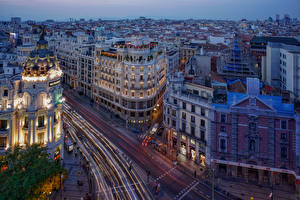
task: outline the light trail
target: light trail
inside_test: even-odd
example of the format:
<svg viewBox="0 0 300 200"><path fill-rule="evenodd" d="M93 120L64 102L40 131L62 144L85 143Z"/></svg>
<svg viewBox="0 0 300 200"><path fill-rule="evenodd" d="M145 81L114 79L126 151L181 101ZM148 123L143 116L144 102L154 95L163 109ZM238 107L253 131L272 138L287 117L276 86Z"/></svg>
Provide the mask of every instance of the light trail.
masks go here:
<svg viewBox="0 0 300 200"><path fill-rule="evenodd" d="M90 159L98 166L94 169L97 169L99 174L103 174L97 178L101 178L101 181L98 180L99 189L97 194L105 194L107 199L113 199L108 197L109 196L115 199L151 199L151 196L146 188L144 183L134 170L129 170L130 165L124 157L120 153L121 151L113 144L100 132L96 129L88 122L81 116L71 108L68 104L64 104L64 112L65 120L70 122L76 131L77 130L77 134L81 134L86 139L82 139L83 147L84 149L88 150L91 158Z"/></svg>

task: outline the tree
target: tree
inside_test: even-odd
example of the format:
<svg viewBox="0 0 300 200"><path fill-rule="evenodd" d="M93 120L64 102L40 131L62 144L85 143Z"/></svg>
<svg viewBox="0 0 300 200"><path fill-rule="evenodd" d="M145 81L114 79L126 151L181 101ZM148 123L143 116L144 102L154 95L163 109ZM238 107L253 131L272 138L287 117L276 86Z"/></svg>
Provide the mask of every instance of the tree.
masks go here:
<svg viewBox="0 0 300 200"><path fill-rule="evenodd" d="M50 192L54 189L58 189L60 185L60 175L63 171L60 163L50 159L48 152L46 147L42 147L36 144L35 145L29 146L23 149L19 147L16 147L7 151L6 156L0 159L0 199L47 199Z"/></svg>

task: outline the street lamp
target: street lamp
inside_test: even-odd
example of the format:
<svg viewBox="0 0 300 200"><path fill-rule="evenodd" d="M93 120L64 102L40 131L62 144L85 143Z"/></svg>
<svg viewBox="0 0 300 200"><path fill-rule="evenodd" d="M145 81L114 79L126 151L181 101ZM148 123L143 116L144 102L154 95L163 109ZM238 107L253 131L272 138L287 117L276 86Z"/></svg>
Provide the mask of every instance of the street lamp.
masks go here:
<svg viewBox="0 0 300 200"><path fill-rule="evenodd" d="M60 175L60 179L61 193L61 200L63 199L63 184L62 183L63 179L63 175L61 171Z"/></svg>

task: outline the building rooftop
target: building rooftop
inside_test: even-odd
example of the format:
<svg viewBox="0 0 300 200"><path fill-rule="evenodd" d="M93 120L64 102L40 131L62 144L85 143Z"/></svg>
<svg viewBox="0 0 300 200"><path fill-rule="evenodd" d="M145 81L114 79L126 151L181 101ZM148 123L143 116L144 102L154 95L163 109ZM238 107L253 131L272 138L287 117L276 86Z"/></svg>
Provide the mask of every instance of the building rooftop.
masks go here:
<svg viewBox="0 0 300 200"><path fill-rule="evenodd" d="M265 104L274 108L277 112L279 114L287 116L293 116L294 114L294 104L288 104L282 103L282 98L283 97L279 96L259 95L255 96ZM227 95L227 103L225 104L215 104L217 103L212 104L214 107L222 109L228 109L232 106L236 104L249 97L250 97L249 94L241 93L236 93L228 92Z"/></svg>
<svg viewBox="0 0 300 200"><path fill-rule="evenodd" d="M297 39L290 37L267 37L255 36L251 41L251 43L262 43L267 44L267 42L282 43L289 45L300 45L300 43Z"/></svg>

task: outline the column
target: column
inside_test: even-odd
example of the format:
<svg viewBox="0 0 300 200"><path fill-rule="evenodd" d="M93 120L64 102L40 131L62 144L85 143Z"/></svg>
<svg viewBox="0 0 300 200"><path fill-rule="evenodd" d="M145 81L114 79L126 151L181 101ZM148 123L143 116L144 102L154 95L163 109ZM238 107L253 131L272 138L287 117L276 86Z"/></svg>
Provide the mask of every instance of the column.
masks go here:
<svg viewBox="0 0 300 200"><path fill-rule="evenodd" d="M196 157L195 159L198 164L199 162L199 158L200 160L199 155L199 143L196 139L195 143L195 147Z"/></svg>
<svg viewBox="0 0 300 200"><path fill-rule="evenodd" d="M51 113L50 117L51 115L51 126L50 124L51 128L51 133L52 135L51 134L52 138L51 141L55 142L54 136L55 138L54 127L54 113Z"/></svg>
<svg viewBox="0 0 300 200"><path fill-rule="evenodd" d="M22 127L20 117L19 115L17 118L17 127L18 131L17 135L18 133L17 138L17 143L20 144L20 130Z"/></svg>
<svg viewBox="0 0 300 200"><path fill-rule="evenodd" d="M248 168L247 167L243 167L243 174L246 182L248 183Z"/></svg>
<svg viewBox="0 0 300 200"><path fill-rule="evenodd" d="M28 116L28 145L31 145L31 118L32 117Z"/></svg>
<svg viewBox="0 0 300 200"><path fill-rule="evenodd" d="M8 140L9 144L8 146L11 147L12 145L12 139L13 135L11 134L13 134L12 127L13 129L12 124L12 119L11 118L7 120L10 122L8 122L9 124L9 129L8 138L9 142Z"/></svg>
<svg viewBox="0 0 300 200"><path fill-rule="evenodd" d="M233 177L237 177L237 166L231 166L231 170L232 174Z"/></svg>
<svg viewBox="0 0 300 200"><path fill-rule="evenodd" d="M50 116L48 112L47 121L47 141L48 143L51 142L50 131L50 126L51 128L50 123Z"/></svg>
<svg viewBox="0 0 300 200"><path fill-rule="evenodd" d="M230 165L226 165L226 176L231 176L232 173L231 172L232 166Z"/></svg>
<svg viewBox="0 0 300 200"><path fill-rule="evenodd" d="M32 129L33 138L32 136L33 140L32 143L36 143L35 135L36 123L36 118L35 115L32 119L33 123L33 131Z"/></svg>
<svg viewBox="0 0 300 200"><path fill-rule="evenodd" d="M259 184L263 184L264 171L262 170L258 170L258 182Z"/></svg>

